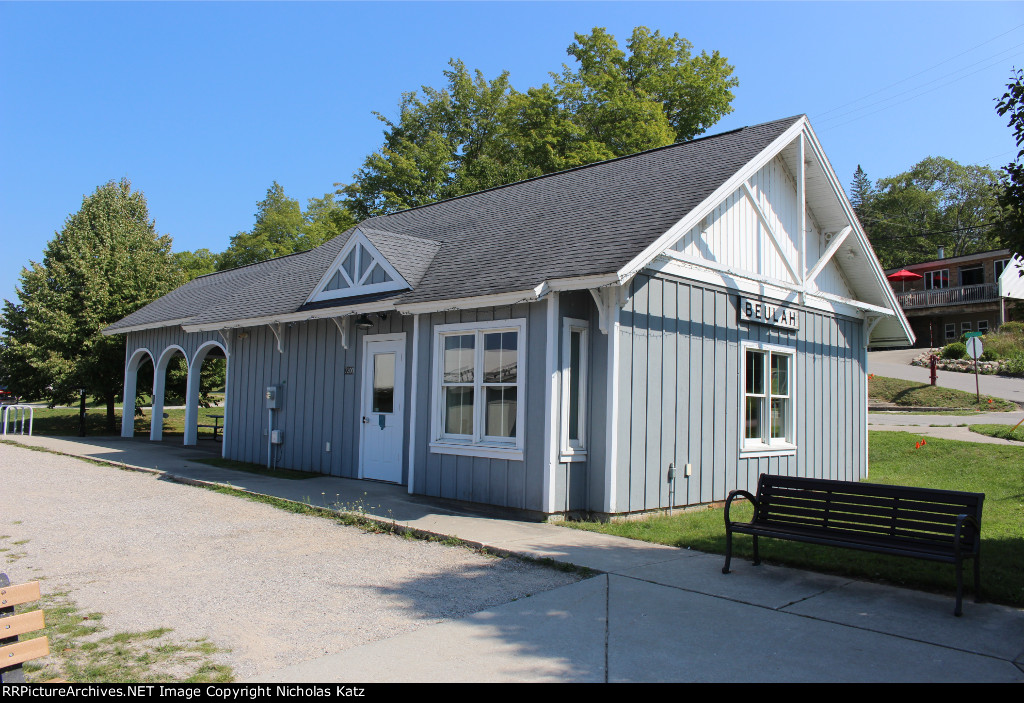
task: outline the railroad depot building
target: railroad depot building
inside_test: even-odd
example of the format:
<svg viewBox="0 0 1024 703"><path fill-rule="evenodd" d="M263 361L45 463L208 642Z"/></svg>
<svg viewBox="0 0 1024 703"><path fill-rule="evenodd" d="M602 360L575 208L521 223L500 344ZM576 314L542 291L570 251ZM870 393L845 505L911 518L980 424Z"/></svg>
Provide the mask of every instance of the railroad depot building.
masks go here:
<svg viewBox="0 0 1024 703"><path fill-rule="evenodd" d="M867 347L911 345L914 335L806 117L798 116L635 154L371 219L314 250L197 278L107 328L106 334L127 334L123 436L130 437L139 364L149 358L155 370L151 439L160 440L164 381L169 358L184 355L189 369L184 444L197 443L198 371L209 353L227 357L227 380L222 454L232 460L406 485L410 493L509 507L547 516L578 511L615 515L723 500L734 487L754 491L760 472L854 480L867 476Z"/></svg>

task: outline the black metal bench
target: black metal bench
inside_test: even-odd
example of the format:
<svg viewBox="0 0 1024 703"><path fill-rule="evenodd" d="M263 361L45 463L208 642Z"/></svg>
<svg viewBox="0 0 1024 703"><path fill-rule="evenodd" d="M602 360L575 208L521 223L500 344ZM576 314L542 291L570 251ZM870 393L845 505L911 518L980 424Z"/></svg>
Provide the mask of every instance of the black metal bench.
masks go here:
<svg viewBox="0 0 1024 703"><path fill-rule="evenodd" d="M763 536L916 558L954 564L956 568L957 594L954 615L962 615L963 560L973 558L975 600L980 598L980 525L984 494L934 489L761 474L756 497L743 490L731 491L726 501L725 518L727 543L724 573L729 573L733 532L753 535L753 564L759 564L758 537ZM730 521L729 513L732 502L742 495L754 504L754 515L750 523Z"/></svg>

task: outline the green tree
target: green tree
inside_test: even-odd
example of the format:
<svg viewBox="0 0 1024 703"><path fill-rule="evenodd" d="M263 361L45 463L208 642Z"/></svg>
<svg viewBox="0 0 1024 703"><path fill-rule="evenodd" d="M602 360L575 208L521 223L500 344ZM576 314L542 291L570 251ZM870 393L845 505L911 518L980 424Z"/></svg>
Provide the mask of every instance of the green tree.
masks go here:
<svg viewBox="0 0 1024 703"><path fill-rule="evenodd" d="M33 262L22 271L17 303L5 301L0 321L3 337L0 360L4 383L19 395L47 400L51 405L68 404L80 397L80 390L106 403L108 429L115 428L114 405L120 390L124 372L125 342L124 335L103 336L101 330L184 282L170 252L171 238L157 233L142 192L132 190L129 181L109 182L84 198L80 210L67 218L63 227L47 245L42 263Z"/></svg>
<svg viewBox="0 0 1024 703"><path fill-rule="evenodd" d="M853 181L851 185L850 200L859 218L863 218L867 209L870 205L874 192L873 186L859 163L854 174Z"/></svg>
<svg viewBox="0 0 1024 703"><path fill-rule="evenodd" d="M185 280L189 281L199 276L216 272L219 256L208 249L202 248L195 251L174 252L173 257Z"/></svg>
<svg viewBox="0 0 1024 703"><path fill-rule="evenodd" d="M225 270L311 249L340 234L353 225L356 221L345 208L334 200L334 194L329 193L320 198L311 198L304 214L298 201L285 195L283 187L274 180L265 197L257 206L256 221L251 231L238 233L232 237L228 249L216 257L216 270Z"/></svg>
<svg viewBox="0 0 1024 703"><path fill-rule="evenodd" d="M692 44L676 35L668 37L637 26L623 52L612 35L597 27L588 35L577 34L567 53L577 61L573 68L563 65L561 73L551 73L552 82L520 92L511 87L508 71L488 81L479 70L471 73L460 60L452 59L444 75L448 85L441 90L425 86L418 92L402 94L397 122L375 113L385 126L383 147L367 157L351 184L339 184L347 207L360 219L433 202L527 178L690 139L700 134L731 110L732 90L738 83L729 64L717 53L691 56Z"/></svg>
<svg viewBox="0 0 1024 703"><path fill-rule="evenodd" d="M1001 187L998 197L1001 219L1000 225L1001 235L1005 243L1016 252L1024 254L1024 164L1021 159L1024 155L1024 78L1024 70L1015 69L1007 86L1007 90L997 103L997 113L1001 116L1009 116L1008 126L1012 128L1018 151L1014 160L1004 167L1001 177Z"/></svg>
<svg viewBox="0 0 1024 703"><path fill-rule="evenodd" d="M943 247L947 258L999 248L1000 244L998 228L999 214L996 198L998 191L998 174L986 166L966 165L941 157L929 157L918 163L909 171L877 181L874 192L857 212L884 267L890 268L936 258L939 245Z"/></svg>

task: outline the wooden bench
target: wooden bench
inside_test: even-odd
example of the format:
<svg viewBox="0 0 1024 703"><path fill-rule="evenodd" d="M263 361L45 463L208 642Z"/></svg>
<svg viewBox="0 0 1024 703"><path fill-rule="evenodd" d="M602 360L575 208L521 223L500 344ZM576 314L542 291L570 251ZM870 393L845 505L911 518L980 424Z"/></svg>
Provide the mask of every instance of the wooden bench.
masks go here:
<svg viewBox="0 0 1024 703"><path fill-rule="evenodd" d="M224 417L221 415L213 415L209 417L211 417L215 420L213 425L207 424L198 424L197 427L200 428L208 428L213 430L213 434L212 434L214 441L218 441L218 433L224 428L219 425L219 419Z"/></svg>
<svg viewBox="0 0 1024 703"><path fill-rule="evenodd" d="M909 557L954 564L956 569L957 594L954 615L962 615L963 560L973 558L975 600L980 600L980 525L984 494L934 489L761 474L756 497L743 490L730 491L726 502L725 521L727 542L724 573L729 573L733 532L753 535L753 564L759 564L758 537L762 536ZM731 503L741 495L753 503L754 515L749 523L729 521Z"/></svg>
<svg viewBox="0 0 1024 703"><path fill-rule="evenodd" d="M44 636L20 641L18 636L43 629L45 625L43 610L37 610L14 615L14 606L37 601L40 597L40 589L38 581L12 586L6 574L0 574L0 683L24 683L23 662L49 655L48 638Z"/></svg>

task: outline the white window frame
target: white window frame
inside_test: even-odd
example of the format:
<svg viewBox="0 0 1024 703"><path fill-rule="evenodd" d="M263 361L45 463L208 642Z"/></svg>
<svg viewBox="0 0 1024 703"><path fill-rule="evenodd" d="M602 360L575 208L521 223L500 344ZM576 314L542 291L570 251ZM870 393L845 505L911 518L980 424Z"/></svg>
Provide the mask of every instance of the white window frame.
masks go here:
<svg viewBox="0 0 1024 703"><path fill-rule="evenodd" d="M526 359L527 338L525 318L436 325L433 330L433 349L431 433L430 452L437 453L523 461L527 378ZM517 332L517 338L516 423L517 437L507 439L484 435L486 405L482 370L483 366L483 334L496 332ZM474 374L473 435L449 435L444 432L443 349L445 337L464 334L475 334L474 353Z"/></svg>
<svg viewBox="0 0 1024 703"><path fill-rule="evenodd" d="M971 321L961 321L961 335L965 334L964 333L972 331L972 325Z"/></svg>
<svg viewBox="0 0 1024 703"><path fill-rule="evenodd" d="M945 323L944 332L945 336L945 340L951 340L955 341L957 337L956 332L956 323Z"/></svg>
<svg viewBox="0 0 1024 703"><path fill-rule="evenodd" d="M585 461L587 456L587 447L586 438L589 341L589 321L565 317L562 326L562 355L561 372L562 376L560 461L564 462ZM572 371L571 366L571 335L575 332L580 333L579 384L580 396L577 409L577 418L579 437L576 441L569 437L570 418L570 383Z"/></svg>
<svg viewBox="0 0 1024 703"><path fill-rule="evenodd" d="M796 420L797 390L796 377L796 351L794 347L789 347L748 341L740 344L740 376L739 399L739 429L740 457L745 458L766 455L795 454L798 444ZM764 398L762 402L762 437L758 439L746 439L746 357L748 351L756 351L765 354L764 386ZM770 357L771 353L789 356L788 400L789 399L786 421L787 437L772 439L770 435L771 380L770 375Z"/></svg>
<svg viewBox="0 0 1024 703"><path fill-rule="evenodd" d="M978 320L976 328L978 332L982 332L983 335L988 333L989 324L988 320Z"/></svg>

